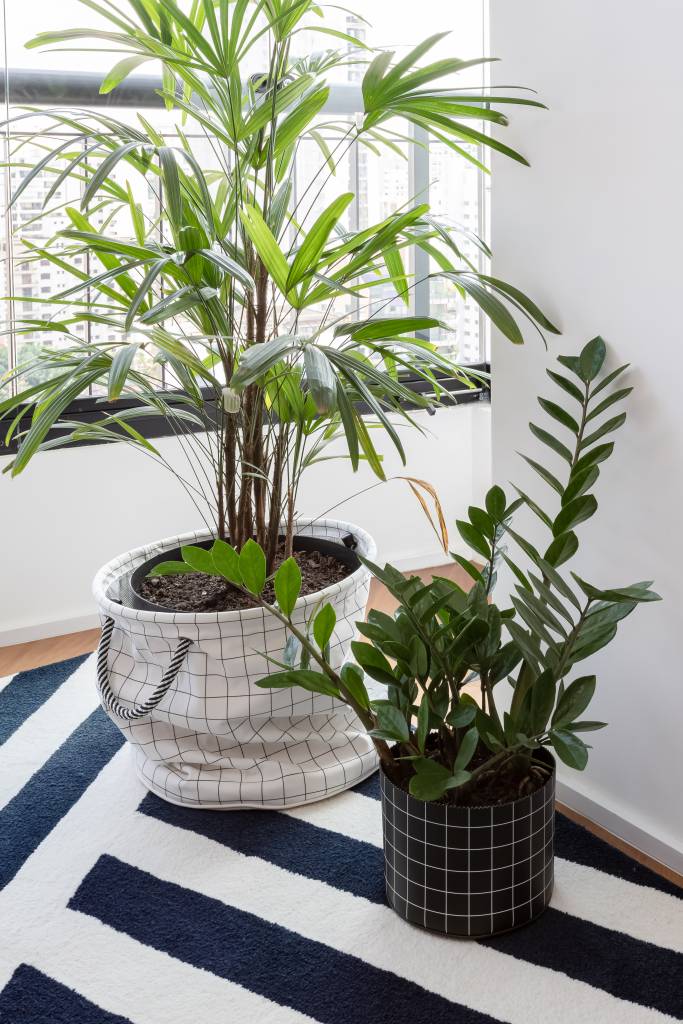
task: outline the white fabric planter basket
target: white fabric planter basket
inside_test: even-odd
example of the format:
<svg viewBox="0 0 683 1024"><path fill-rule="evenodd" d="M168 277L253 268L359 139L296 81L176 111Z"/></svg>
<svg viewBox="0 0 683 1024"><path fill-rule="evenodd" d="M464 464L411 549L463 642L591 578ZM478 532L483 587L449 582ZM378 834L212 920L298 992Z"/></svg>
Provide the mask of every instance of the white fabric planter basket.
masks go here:
<svg viewBox="0 0 683 1024"><path fill-rule="evenodd" d="M102 619L103 631L98 658L98 685L103 706L134 749L137 774L148 789L168 801L189 807L222 809L291 807L320 800L354 786L378 767L374 747L352 711L339 701L298 688L269 690L256 687L255 682L276 669L261 653L282 661L286 639L284 626L261 609L196 614L137 610L120 602L120 583L132 570L164 550L209 539L208 531L166 539L121 555L101 568L92 586ZM334 667L341 666L356 632L355 623L364 617L369 593L370 573L362 566L343 581L299 600L292 616L296 624L303 623L322 598L334 605L338 621L330 644ZM351 533L359 554L374 560L376 549L371 537L354 525L334 520L299 520L296 533L340 542Z"/></svg>

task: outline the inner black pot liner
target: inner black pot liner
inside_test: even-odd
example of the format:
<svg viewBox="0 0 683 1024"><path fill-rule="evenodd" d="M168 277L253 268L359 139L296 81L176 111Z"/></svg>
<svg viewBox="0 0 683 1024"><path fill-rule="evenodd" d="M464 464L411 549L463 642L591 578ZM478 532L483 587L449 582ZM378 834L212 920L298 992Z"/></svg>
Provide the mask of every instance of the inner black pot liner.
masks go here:
<svg viewBox="0 0 683 1024"><path fill-rule="evenodd" d="M179 546L167 550L145 561L135 569L123 576L120 581L120 600L123 605L138 610L169 613L171 609L146 600L139 592L139 584L157 564L168 560L177 561L183 560ZM333 557L350 569L349 576L362 565L355 551L356 541L352 535L348 535L342 543L332 541L319 537L304 535L296 535L293 542L294 551L313 551ZM208 550L214 544L214 537L204 541L197 542L193 545ZM284 535L280 540L284 543Z"/></svg>

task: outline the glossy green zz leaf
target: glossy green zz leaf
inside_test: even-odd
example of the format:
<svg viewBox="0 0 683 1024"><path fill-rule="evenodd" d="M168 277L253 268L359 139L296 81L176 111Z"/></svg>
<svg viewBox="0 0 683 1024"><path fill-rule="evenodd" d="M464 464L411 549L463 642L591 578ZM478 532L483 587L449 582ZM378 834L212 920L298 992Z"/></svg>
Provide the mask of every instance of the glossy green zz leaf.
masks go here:
<svg viewBox="0 0 683 1024"><path fill-rule="evenodd" d="M466 769L473 757L479 742L479 734L476 727L471 727L461 741L454 763L453 768L454 773Z"/></svg>
<svg viewBox="0 0 683 1024"><path fill-rule="evenodd" d="M378 725L369 735L399 743L409 742L410 734L408 725L404 716L398 708L388 704L374 704L373 707Z"/></svg>
<svg viewBox="0 0 683 1024"><path fill-rule="evenodd" d="M574 578L584 592L591 600L611 602L613 603L634 601L639 602L657 601L661 600L660 595L649 589L653 581L645 581L623 588L613 588L602 590L591 585L572 572Z"/></svg>
<svg viewBox="0 0 683 1024"><path fill-rule="evenodd" d="M457 706L450 711L445 720L446 724L453 728L457 729L466 727L474 721L477 710L476 704L465 703L461 701Z"/></svg>
<svg viewBox="0 0 683 1024"><path fill-rule="evenodd" d="M607 727L607 723L596 721L576 721L567 725L567 730L573 733L580 732L595 731Z"/></svg>
<svg viewBox="0 0 683 1024"><path fill-rule="evenodd" d="M294 609L300 593L302 579L299 565L293 557L289 557L281 565L274 576L274 588L277 601L282 612L289 617Z"/></svg>
<svg viewBox="0 0 683 1024"><path fill-rule="evenodd" d="M614 449L614 442L609 442L602 445L598 445L597 447L583 455L575 464L572 470L573 474L578 474L588 467L597 465L610 457Z"/></svg>
<svg viewBox="0 0 683 1024"><path fill-rule="evenodd" d="M561 728L576 718L586 710L594 695L596 684L596 677L592 675L579 678L573 681L566 689L558 701L552 720L553 728Z"/></svg>
<svg viewBox="0 0 683 1024"><path fill-rule="evenodd" d="M374 646L357 641L353 641L351 647L353 655L357 662L370 677L385 684L393 684L397 681L390 664L381 652Z"/></svg>
<svg viewBox="0 0 683 1024"><path fill-rule="evenodd" d="M627 413L621 413L602 424L599 428L583 439L580 446L582 450L592 445L608 433L612 432L620 428L625 422L627 417Z"/></svg>
<svg viewBox="0 0 683 1024"><path fill-rule="evenodd" d="M215 576L220 575L214 564L211 552L203 548L192 545L181 547L181 552L183 560L191 567L193 571Z"/></svg>
<svg viewBox="0 0 683 1024"><path fill-rule="evenodd" d="M266 578L266 560L264 550L254 541L250 538L243 547L239 555L239 568L244 584L249 591L256 596L260 595L264 589Z"/></svg>
<svg viewBox="0 0 683 1024"><path fill-rule="evenodd" d="M415 635L411 637L409 645L410 661L411 670L416 677L423 680L426 678L429 670L429 651L419 636Z"/></svg>
<svg viewBox="0 0 683 1024"><path fill-rule="evenodd" d="M341 681L351 696L363 709L367 710L371 707L368 693L364 683L362 670L352 663L347 663L342 666L340 673Z"/></svg>
<svg viewBox="0 0 683 1024"><path fill-rule="evenodd" d="M598 507L597 501L593 495L581 495L564 505L553 523L553 533L555 537L568 532L594 515Z"/></svg>
<svg viewBox="0 0 683 1024"><path fill-rule="evenodd" d="M457 528L461 536L467 545L487 560L491 558L491 550L489 545L483 535L471 524L459 519L456 523Z"/></svg>
<svg viewBox="0 0 683 1024"><path fill-rule="evenodd" d="M558 567L571 559L578 549L578 538L573 532L569 531L555 537L549 546L545 553L545 561L552 567Z"/></svg>
<svg viewBox="0 0 683 1024"><path fill-rule="evenodd" d="M506 506L506 497L504 491L498 485L494 485L488 492L485 499L486 510L491 518L498 523L502 521L505 516Z"/></svg>
<svg viewBox="0 0 683 1024"><path fill-rule="evenodd" d="M214 544L211 550L211 556L217 573L236 585L242 585L243 581L239 566L239 556L235 549L229 544L223 540L217 539Z"/></svg>
<svg viewBox="0 0 683 1024"><path fill-rule="evenodd" d="M410 794L418 799L428 802L440 799L449 789L457 788L467 782L471 777L469 772L463 770L452 773L445 767L439 763L428 758L419 758L412 763L416 773L410 780L409 787Z"/></svg>
<svg viewBox="0 0 683 1024"><path fill-rule="evenodd" d="M189 574L195 572L193 568L185 562L174 560L169 560L164 562L159 563L149 572L148 577L157 577L171 575Z"/></svg>
<svg viewBox="0 0 683 1024"><path fill-rule="evenodd" d="M480 533L490 542L494 541L496 527L492 517L485 511L475 506L468 507L468 514L470 521L476 530Z"/></svg>
<svg viewBox="0 0 683 1024"><path fill-rule="evenodd" d="M573 458L571 451L551 434L547 431L533 423L529 423L529 429L534 436L571 465Z"/></svg>
<svg viewBox="0 0 683 1024"><path fill-rule="evenodd" d="M585 396L576 384L563 375L549 369L545 371L551 379L563 390L581 404L584 402Z"/></svg>
<svg viewBox="0 0 683 1024"><path fill-rule="evenodd" d="M555 704L556 682L551 670L545 670L535 681L530 691L531 698L530 721L530 729L533 735L538 735L544 732Z"/></svg>
<svg viewBox="0 0 683 1024"><path fill-rule="evenodd" d="M587 343L580 354L578 370L582 380L586 383L589 383L595 379L603 366L606 355L606 347L602 338L598 336Z"/></svg>
<svg viewBox="0 0 683 1024"><path fill-rule="evenodd" d="M591 411L586 418L587 424L616 403L623 400L634 390L631 386L614 392L608 396L595 407Z"/></svg>
<svg viewBox="0 0 683 1024"><path fill-rule="evenodd" d="M564 493L564 487L557 477L539 463L523 454L522 457L524 460L555 492L561 495Z"/></svg>
<svg viewBox="0 0 683 1024"><path fill-rule="evenodd" d="M553 747L562 761L570 767L582 771L586 766L588 759L588 748L578 737L566 730L551 730L550 737Z"/></svg>
<svg viewBox="0 0 683 1024"><path fill-rule="evenodd" d="M562 507L566 506L572 501L586 492L592 487L599 477L599 470L597 466L588 466L578 472L572 472L567 486L562 493Z"/></svg>
<svg viewBox="0 0 683 1024"><path fill-rule="evenodd" d="M287 671L271 674L256 682L256 686L265 689L284 689L298 686L310 692L332 697L339 700L341 695L338 689L333 684L326 675L318 672L301 669Z"/></svg>
<svg viewBox="0 0 683 1024"><path fill-rule="evenodd" d="M326 603L317 614L314 620L313 627L313 631L314 637L321 651L324 652L328 645L333 634L337 619L335 611L331 604Z"/></svg>
<svg viewBox="0 0 683 1024"><path fill-rule="evenodd" d="M571 431L575 435L579 435L579 425L577 421L559 405L549 400L539 397L537 400L542 409L553 419Z"/></svg>
<svg viewBox="0 0 683 1024"><path fill-rule="evenodd" d="M416 738L419 751L424 754L426 740L429 732L430 710L428 696L424 694L418 710L417 723L417 731Z"/></svg>

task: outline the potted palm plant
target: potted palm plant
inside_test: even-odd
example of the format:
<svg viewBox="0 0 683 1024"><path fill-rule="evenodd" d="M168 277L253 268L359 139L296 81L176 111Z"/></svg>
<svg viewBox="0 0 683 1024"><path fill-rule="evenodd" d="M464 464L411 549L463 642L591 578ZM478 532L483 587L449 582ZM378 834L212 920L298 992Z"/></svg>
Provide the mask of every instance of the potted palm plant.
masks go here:
<svg viewBox="0 0 683 1024"><path fill-rule="evenodd" d="M121 52L100 90L112 93L134 70L151 61L161 65L160 93L169 112L183 119L170 140L141 115L130 125L107 112L49 110L40 115L69 136L53 146L49 130L41 137L46 156L26 171L13 201L40 175L54 174L46 205L66 180L84 182L81 206L66 206L67 227L27 257L58 264L74 281L51 298L49 317L13 325L18 332L53 331L61 343L36 355L42 379L0 402L0 415L11 418L6 438L19 444L8 471L19 474L38 451L73 443L121 440L169 466L195 503L204 527L193 534L150 543L110 561L95 578L95 595L104 621L98 673L106 706L136 747L138 771L145 784L167 799L193 806L281 806L318 799L354 783L376 767L375 749L346 702L329 693L267 693L254 686L273 662L289 657L284 629L255 598L277 597L278 566L296 564L301 579L292 621L304 622L321 603L331 627L322 631L332 666L340 667L367 599L374 544L362 528L334 520L306 520L296 513L301 475L341 436L353 470L364 459L381 480L385 473L369 426L380 427L405 461L398 425L413 422L405 404L422 410L440 404L444 375L472 383L473 376L427 340L429 330L448 325L410 313L411 276L405 258L414 246L434 260L435 274L474 300L514 343L522 341L519 314L541 329L557 331L533 302L514 287L477 271L462 250L463 231L435 217L416 199L361 231L347 217L354 193L342 190L319 210L318 195L334 186L335 165L353 145L395 149L396 119L476 161L475 148L492 148L523 163L522 157L480 128L508 123L499 106L536 100L455 86L449 78L473 63L452 59L423 63L440 36L426 40L401 59L341 34L344 47L300 59L292 56L295 37L304 30L330 33L314 0L245 0L183 4L170 0L132 0L125 6L98 6L104 26L39 34L31 47L80 41ZM328 98L330 74L350 60L365 66L359 119L325 119L326 134L339 140L331 148L317 129ZM162 416L177 435L190 472L163 456L145 432L145 423ZM293 168L302 139L320 144L320 169L303 195L293 192ZM69 404L87 390L104 390L102 414L86 425L69 421ZM389 283L406 313L388 316L370 305L374 288ZM213 168L203 168L188 138L188 123L211 143ZM130 181L140 181L157 199L157 216L146 214ZM262 70L251 74L252 56L268 41ZM176 574L149 573L159 561L176 563ZM428 388L416 393L404 381L407 370ZM110 226L125 219L130 226L126 238Z"/></svg>
<svg viewBox="0 0 683 1024"><path fill-rule="evenodd" d="M374 741L380 761L387 899L398 914L413 923L452 935L488 936L528 923L545 910L552 895L555 763L553 753L571 768L584 770L590 749L582 737L606 724L584 718L596 688L596 677L576 667L614 639L619 624L639 603L659 600L647 581L620 588L598 588L573 572L571 581L559 570L579 548L575 528L593 515L598 507L591 490L614 446L607 437L624 422L625 413L609 413L632 389L607 390L626 367L602 375L605 346L597 337L576 357L560 357L562 372L548 371L565 401L538 399L543 409L564 434L531 423L532 434L567 464L561 477L543 461L524 457L554 494L556 508L548 512L523 491L510 503L498 485L488 491L484 508L471 507L468 520L457 523L462 536L485 562L484 566L458 558L473 580L469 593L448 578L408 579L392 567L368 566L400 603L393 616L373 610L357 627L365 639L351 643L354 661L333 668L327 653L333 610L325 604L303 629L292 618L299 580L291 559L275 575L277 606L268 608L289 630L300 650L299 661L263 678L259 687L326 694L352 707ZM550 535L548 545L539 550L512 526L514 513L523 506L539 519ZM509 607L500 607L491 597L501 559L516 579ZM506 550L508 540L521 550L529 566L522 567ZM366 686L366 679L383 688L381 696ZM156 572L176 571L161 564Z"/></svg>

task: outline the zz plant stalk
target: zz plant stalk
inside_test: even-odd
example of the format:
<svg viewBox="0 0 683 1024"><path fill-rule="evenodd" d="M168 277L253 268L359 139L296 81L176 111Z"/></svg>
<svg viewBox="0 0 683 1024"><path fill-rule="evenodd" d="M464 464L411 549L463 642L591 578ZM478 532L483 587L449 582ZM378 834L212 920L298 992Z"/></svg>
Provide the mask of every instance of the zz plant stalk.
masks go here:
<svg viewBox="0 0 683 1024"><path fill-rule="evenodd" d="M167 466L184 486L208 528L238 551L255 538L271 573L283 523L286 555L290 553L300 477L340 435L354 470L364 459L380 479L386 475L361 405L406 461L397 422L414 423L404 405L428 409L443 398L440 376L455 376L471 384L474 377L425 339L430 330L449 327L409 309L414 280L405 261L412 247L422 250L462 298L469 296L514 344L523 341L519 317L541 330L557 331L540 309L515 287L482 273L465 253L468 240L488 256L486 245L414 198L365 230L351 227L353 192L341 189L321 210L315 205L352 146L395 152L394 124L403 122L404 135L416 129L469 161L492 149L524 164L524 158L481 126L503 128L510 105L542 106L517 92L459 87L450 77L487 60L428 59L442 35L430 37L400 59L388 50L375 50L325 24L324 11L311 0L134 0L83 4L103 18L103 28L42 32L28 46L80 45L118 51L118 61L102 82L101 93L112 93L128 75L152 61L163 70L159 92L168 110L182 121L168 138L142 114L130 125L108 111L28 110L12 118L13 125L41 116L33 140L46 154L31 166L11 158L25 173L12 199L15 204L40 176L51 178L41 215L63 209L65 228L43 243L25 237L23 263L45 261L69 275L72 282L47 299L47 314L9 325L19 336L48 331L59 341L8 377L18 387L0 402L0 416L9 419L5 442L18 438L18 453L6 469L18 475L39 450L85 441L123 440ZM331 74L351 61L364 67L361 111L354 121L323 117ZM183 460L171 464L145 434L145 423L163 416L182 441ZM320 165L310 186L297 196L292 183L297 156L304 141L320 146ZM71 401L94 388L111 405L88 425L67 418ZM297 58L294 45L303 31L341 38L343 47ZM388 284L405 305L405 315L386 316L372 306L373 289ZM189 134L207 139L214 168L202 167ZM157 213L151 216L136 199L140 184L156 198ZM257 75L247 69L265 39L268 57ZM71 183L82 189L81 204L62 203L63 190ZM429 385L428 393L418 395L404 383L405 371ZM339 303L352 296L361 314L341 313ZM303 330L302 315L319 309L314 330ZM113 230L113 221L130 223L129 238ZM29 411L30 427L17 434Z"/></svg>
<svg viewBox="0 0 683 1024"><path fill-rule="evenodd" d="M583 771L590 751L582 736L605 725L583 717L595 692L596 678L575 668L614 639L619 623L641 603L659 600L647 581L624 587L598 588L572 571L570 580L561 570L579 548L576 529L597 511L597 501L591 491L615 445L608 437L625 421L625 412L609 415L629 394L632 388L609 389L627 367L603 375L605 344L597 337L576 357L559 357L559 370L547 371L560 396L538 401L550 422L546 428L530 423L531 434L567 466L561 475L540 460L524 457L553 494L555 507L549 512L520 489L512 502L498 485L488 491L484 508L470 507L468 519L457 523L463 539L486 561L484 566L454 555L474 581L469 593L449 578L435 577L426 584L391 567L369 566L400 604L393 616L374 610L357 626L363 638L352 643L353 659L336 672L329 663L328 646L334 623L334 609L324 603L302 628L291 620L301 582L295 560L285 561L272 580L275 601L266 599L266 559L260 547L251 541L240 554L219 540L211 553L186 548L182 563L161 563L155 573L202 571L222 575L253 595L254 600L280 620L291 633L287 664L258 684L263 688L296 687L332 696L350 705L372 737L384 768L392 780L406 778L411 794L419 799L487 803L529 792L548 775L548 762L537 756L540 748L551 747L565 764ZM548 545L541 551L513 526L514 516L524 507L548 530ZM492 598L500 561L507 565L517 580L510 607L499 607ZM508 554L508 540L520 550L525 562ZM479 680L479 701L468 691L473 679ZM368 681L384 688L380 697Z"/></svg>

